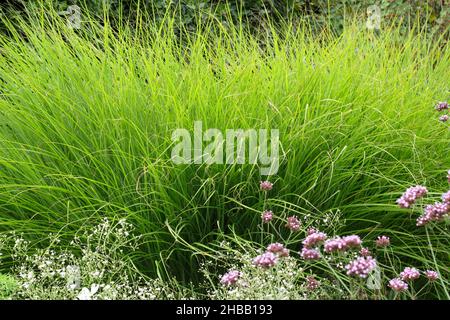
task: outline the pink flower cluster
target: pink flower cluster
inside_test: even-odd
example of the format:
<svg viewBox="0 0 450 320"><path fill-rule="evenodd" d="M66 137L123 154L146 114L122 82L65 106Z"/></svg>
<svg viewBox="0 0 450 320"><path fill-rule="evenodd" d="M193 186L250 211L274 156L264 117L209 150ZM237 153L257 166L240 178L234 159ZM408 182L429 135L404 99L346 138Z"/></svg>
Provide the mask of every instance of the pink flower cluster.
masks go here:
<svg viewBox="0 0 450 320"><path fill-rule="evenodd" d="M450 211L450 203L443 203L437 202L433 205L427 205L423 213L417 220L416 226L423 226L427 224L432 221L441 221Z"/></svg>
<svg viewBox="0 0 450 320"><path fill-rule="evenodd" d="M386 236L383 235L378 237L375 242L377 247L386 247L390 245L390 238Z"/></svg>
<svg viewBox="0 0 450 320"><path fill-rule="evenodd" d="M445 110L447 110L449 107L447 102L438 102L435 107L435 109L439 112Z"/></svg>
<svg viewBox="0 0 450 320"><path fill-rule="evenodd" d="M406 267L403 272L400 273L400 278L404 281L414 280L419 278L420 276L420 272L416 268Z"/></svg>
<svg viewBox="0 0 450 320"><path fill-rule="evenodd" d="M271 243L273 244L269 244L266 249L266 252L271 252L278 255L280 257L288 257L289 255L289 249L285 248L283 244L279 243Z"/></svg>
<svg viewBox="0 0 450 320"><path fill-rule="evenodd" d="M320 286L320 282L315 279L314 276L307 276L306 279L306 286L308 290L312 291L316 289Z"/></svg>
<svg viewBox="0 0 450 320"><path fill-rule="evenodd" d="M337 238L330 239L325 242L324 247L325 252L329 253L334 252L341 251L345 251L346 249L346 247L344 241L339 237L335 237Z"/></svg>
<svg viewBox="0 0 450 320"><path fill-rule="evenodd" d="M286 227L292 231L297 231L300 229L301 223L299 219L295 216L291 216L287 218L287 222Z"/></svg>
<svg viewBox="0 0 450 320"><path fill-rule="evenodd" d="M270 222L273 218L273 212L271 210L267 210L262 213L261 218L264 223L266 223Z"/></svg>
<svg viewBox="0 0 450 320"><path fill-rule="evenodd" d="M402 292L407 290L408 288L408 284L400 279L401 278L395 278L391 280L390 279L388 287L389 286L392 289L397 292Z"/></svg>
<svg viewBox="0 0 450 320"><path fill-rule="evenodd" d="M260 189L264 191L268 191L272 190L273 187L273 183L272 183L268 181L260 181Z"/></svg>
<svg viewBox="0 0 450 320"><path fill-rule="evenodd" d="M317 246L323 242L327 239L327 235L325 233L321 232L319 232L314 229L314 232L309 233L309 230L308 232L308 236L304 239L302 243L305 248L311 248Z"/></svg>
<svg viewBox="0 0 450 320"><path fill-rule="evenodd" d="M411 267L406 267L400 274L400 276L391 280L390 281L388 286L397 292L402 292L408 290L408 285L405 281L410 281L418 279L420 276L420 272L418 269ZM432 270L428 270L424 272L425 277L430 281L436 281L439 277L438 273Z"/></svg>
<svg viewBox="0 0 450 320"><path fill-rule="evenodd" d="M277 264L280 257L288 257L289 255L289 251L283 244L279 243L272 243L267 246L266 250L263 254L259 255L253 259L253 265L265 268L273 267Z"/></svg>
<svg viewBox="0 0 450 320"><path fill-rule="evenodd" d="M427 205L424 210L423 214L417 218L416 223L417 226L423 226L433 221L440 221L444 219L450 212L450 190L442 195L442 202L436 202L432 205ZM428 192L426 188L422 186L418 186L414 187L408 188L401 198L398 199L397 202L402 208L408 208L419 198L423 196ZM450 183L450 170L448 170L448 180ZM448 109L448 104L445 108Z"/></svg>
<svg viewBox="0 0 450 320"><path fill-rule="evenodd" d="M425 273L425 277L430 281L434 281L438 279L439 277L438 273L435 271L431 270L427 270Z"/></svg>
<svg viewBox="0 0 450 320"><path fill-rule="evenodd" d="M300 253L301 257L306 260L317 260L321 258L320 251L316 248L327 239L327 235L325 233L321 232L314 228L309 228L307 232L307 237L302 241L303 247Z"/></svg>
<svg viewBox="0 0 450 320"><path fill-rule="evenodd" d="M442 195L442 199L443 203L450 204L450 190L448 191Z"/></svg>
<svg viewBox="0 0 450 320"><path fill-rule="evenodd" d="M404 194L398 199L397 200L397 204L402 208L409 208L414 204L416 200L422 197L427 194L428 190L423 186L417 185L418 186L408 188Z"/></svg>
<svg viewBox="0 0 450 320"><path fill-rule="evenodd" d="M366 256L370 256L371 253L370 252L368 248L362 247L364 248L361 248L360 252L359 252L361 256L368 257Z"/></svg>
<svg viewBox="0 0 450 320"><path fill-rule="evenodd" d="M346 249L347 248L355 248L360 246L362 242L359 236L355 235L350 235L342 238L343 242L344 241Z"/></svg>
<svg viewBox="0 0 450 320"><path fill-rule="evenodd" d="M325 241L324 248L327 253L342 251L345 251L351 248L359 247L360 246L362 242L359 236L355 235L349 235L351 236L346 236L342 238L338 237Z"/></svg>
<svg viewBox="0 0 450 320"><path fill-rule="evenodd" d="M439 112L446 110L449 110L449 106L447 102L440 102L436 104L435 109ZM447 122L450 118L449 114L445 114L439 117L439 121L443 122Z"/></svg>
<svg viewBox="0 0 450 320"><path fill-rule="evenodd" d="M226 286L229 286L235 284L238 280L241 277L242 273L236 270L231 270L223 275L221 278L220 283Z"/></svg>
<svg viewBox="0 0 450 320"><path fill-rule="evenodd" d="M253 265L265 268L269 268L275 266L278 262L278 256L275 254L271 252L266 252L260 255L259 255L253 259Z"/></svg>
<svg viewBox="0 0 450 320"><path fill-rule="evenodd" d="M354 276L358 276L362 278L366 278L369 273L376 267L376 260L370 256L366 256L368 257L359 257L352 261L344 267L347 271L347 275Z"/></svg>
<svg viewBox="0 0 450 320"><path fill-rule="evenodd" d="M300 254L303 259L308 260L316 260L320 259L320 252L316 249L311 249L304 247L303 247L301 252Z"/></svg>

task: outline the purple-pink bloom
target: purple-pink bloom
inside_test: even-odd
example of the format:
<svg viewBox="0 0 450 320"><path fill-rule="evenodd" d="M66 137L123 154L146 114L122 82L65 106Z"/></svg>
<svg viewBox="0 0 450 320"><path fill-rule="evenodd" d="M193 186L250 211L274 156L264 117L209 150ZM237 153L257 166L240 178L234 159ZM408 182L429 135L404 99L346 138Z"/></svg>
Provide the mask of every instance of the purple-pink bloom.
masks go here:
<svg viewBox="0 0 450 320"><path fill-rule="evenodd" d="M388 287L389 286L392 289L397 292L402 292L407 290L408 288L408 284L400 279L401 278L395 278L391 280L390 279Z"/></svg>
<svg viewBox="0 0 450 320"><path fill-rule="evenodd" d="M340 251L345 251L351 248L358 247L360 246L362 242L359 236L355 235L349 235L351 236L346 236L342 238L340 237L336 237L332 239L325 241L324 250L328 253Z"/></svg>
<svg viewBox="0 0 450 320"><path fill-rule="evenodd" d="M366 257L366 256L370 256L371 253L370 252L368 248L363 247L363 249L362 247L359 253L363 256Z"/></svg>
<svg viewBox="0 0 450 320"><path fill-rule="evenodd" d="M376 260L370 256L366 256L368 257L359 257L352 261L344 267L347 271L347 275L354 276L358 276L362 278L366 278L369 273L376 267Z"/></svg>
<svg viewBox="0 0 450 320"><path fill-rule="evenodd" d="M439 117L439 121L443 122L447 122L449 120L449 116L447 115L443 115Z"/></svg>
<svg viewBox="0 0 450 320"><path fill-rule="evenodd" d="M307 230L307 235L310 235L317 232L319 231L317 229L313 227L309 227Z"/></svg>
<svg viewBox="0 0 450 320"><path fill-rule="evenodd" d="M260 189L264 191L268 191L272 190L273 187L273 183L272 183L268 181L260 181Z"/></svg>
<svg viewBox="0 0 450 320"><path fill-rule="evenodd" d="M384 236L379 236L375 241L375 243L377 247L386 247L390 245L390 238L386 236L382 235Z"/></svg>
<svg viewBox="0 0 450 320"><path fill-rule="evenodd" d="M276 265L278 261L278 256L271 252L266 252L258 256L253 259L253 264L260 267L267 268L272 267Z"/></svg>
<svg viewBox="0 0 450 320"><path fill-rule="evenodd" d="M281 251L277 253L279 254L278 255L281 257L288 257L290 253L289 254L289 249L285 248Z"/></svg>
<svg viewBox="0 0 450 320"><path fill-rule="evenodd" d="M450 190L448 191L442 195L443 204L444 203L448 205L450 205Z"/></svg>
<svg viewBox="0 0 450 320"><path fill-rule="evenodd" d="M303 259L308 260L316 260L320 259L320 253L319 251L315 249L311 249L304 247L301 252L300 254Z"/></svg>
<svg viewBox="0 0 450 320"><path fill-rule="evenodd" d="M412 204L414 204L416 200L422 197L427 194L428 190L424 186L416 185L418 186L411 187L407 189L399 199L397 199L397 204L402 208L410 208Z"/></svg>
<svg viewBox="0 0 450 320"><path fill-rule="evenodd" d="M304 239L302 243L305 248L310 248L314 247L318 245L327 239L327 235L325 233L316 231L317 232L311 233Z"/></svg>
<svg viewBox="0 0 450 320"><path fill-rule="evenodd" d="M308 290L312 291L316 289L320 286L320 282L313 277L315 276L307 276L306 279L306 286Z"/></svg>
<svg viewBox="0 0 450 320"><path fill-rule="evenodd" d="M435 271L431 270L427 270L426 272L425 270L425 277L430 281L434 281L438 279L439 277L438 273Z"/></svg>
<svg viewBox="0 0 450 320"><path fill-rule="evenodd" d="M432 221L439 221L443 219L445 215L447 215L450 211L450 204L448 203L443 203L437 202L433 205L427 205L425 208L424 212L417 220L416 226L422 226Z"/></svg>
<svg viewBox="0 0 450 320"><path fill-rule="evenodd" d="M359 236L355 235L350 235L342 238L343 242L346 249L351 248L358 247L360 246L362 242Z"/></svg>
<svg viewBox="0 0 450 320"><path fill-rule="evenodd" d="M339 237L335 237L337 238L330 239L325 241L324 248L325 252L329 253L339 251L344 251L347 249L345 241L341 238Z"/></svg>
<svg viewBox="0 0 450 320"><path fill-rule="evenodd" d="M420 276L420 272L416 268L406 267L403 272L400 273L400 277L403 281L412 280L418 279Z"/></svg>
<svg viewBox="0 0 450 320"><path fill-rule="evenodd" d="M416 221L416 226L423 226L430 222L430 221L426 215L422 215L418 217Z"/></svg>
<svg viewBox="0 0 450 320"><path fill-rule="evenodd" d="M276 253L282 251L284 249L284 245L280 243L272 243L267 246L266 251L269 252Z"/></svg>
<svg viewBox="0 0 450 320"><path fill-rule="evenodd" d="M297 231L300 229L301 223L299 219L295 216L291 216L287 218L287 222L286 227L290 229L292 231Z"/></svg>
<svg viewBox="0 0 450 320"><path fill-rule="evenodd" d="M441 111L448 109L448 103L446 102L438 102L435 107L436 110L440 112Z"/></svg>
<svg viewBox="0 0 450 320"><path fill-rule="evenodd" d="M242 273L236 270L231 270L223 275L221 278L220 283L226 286L229 286L235 284L238 280L242 274Z"/></svg>
<svg viewBox="0 0 450 320"><path fill-rule="evenodd" d="M266 252L271 252L278 255L280 257L285 257L289 256L289 250L286 248L285 248L283 244L279 243L272 243L267 246Z"/></svg>
<svg viewBox="0 0 450 320"><path fill-rule="evenodd" d="M263 212L261 217L263 222L266 223L270 222L273 218L273 212L271 210L267 210Z"/></svg>

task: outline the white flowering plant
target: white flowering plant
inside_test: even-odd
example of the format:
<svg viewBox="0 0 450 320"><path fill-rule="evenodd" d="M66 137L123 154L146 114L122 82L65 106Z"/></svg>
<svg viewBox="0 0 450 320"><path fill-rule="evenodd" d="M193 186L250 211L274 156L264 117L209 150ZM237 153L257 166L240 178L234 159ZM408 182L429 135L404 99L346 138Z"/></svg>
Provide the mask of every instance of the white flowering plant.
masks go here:
<svg viewBox="0 0 450 320"><path fill-rule="evenodd" d="M93 227L87 226L70 242L70 246L65 248L60 245L60 238L58 234L49 235L48 241L49 245L42 248L34 248L31 242L26 240L21 236L13 234L9 238L4 234L1 241L1 252L8 252L12 265L13 276L0 276L0 293L14 299L69 299L90 300L101 299L105 300L116 299L169 299L175 296L163 281L151 279L141 274L125 253L132 252L138 248L141 237L133 234L133 227L123 219L112 221L106 218Z"/></svg>

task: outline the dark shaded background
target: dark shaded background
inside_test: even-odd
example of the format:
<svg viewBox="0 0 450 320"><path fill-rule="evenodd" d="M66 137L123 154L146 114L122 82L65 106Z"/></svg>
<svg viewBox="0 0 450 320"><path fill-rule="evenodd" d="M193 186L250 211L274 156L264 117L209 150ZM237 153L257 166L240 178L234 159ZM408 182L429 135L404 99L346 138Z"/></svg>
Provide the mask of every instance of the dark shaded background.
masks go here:
<svg viewBox="0 0 450 320"><path fill-rule="evenodd" d="M91 14L100 20L103 18L103 10L106 9L112 19L116 20L120 17L125 18L131 26L135 21L138 10L149 12L152 19L146 22L151 23L162 19L167 10L176 12L180 23L188 29L195 30L197 17L202 15L207 16L214 15L217 19L225 21L229 15L236 21L241 18L253 30L263 27L267 16L276 21L290 21L307 20L317 31L329 25L333 31L338 32L342 31L344 19L357 15L365 22L367 7L376 3L381 9L383 25L388 25L394 22L402 24L404 32L410 30L412 23L418 21L429 33L436 34L448 33L450 22L450 10L449 0L327 0L139 0L66 0L58 1L52 0L45 1L46 5L54 7L59 11L64 11L70 4L76 4L84 10L89 10ZM25 15L39 5L40 0L7 0L0 3L3 13L10 16L19 15Z"/></svg>

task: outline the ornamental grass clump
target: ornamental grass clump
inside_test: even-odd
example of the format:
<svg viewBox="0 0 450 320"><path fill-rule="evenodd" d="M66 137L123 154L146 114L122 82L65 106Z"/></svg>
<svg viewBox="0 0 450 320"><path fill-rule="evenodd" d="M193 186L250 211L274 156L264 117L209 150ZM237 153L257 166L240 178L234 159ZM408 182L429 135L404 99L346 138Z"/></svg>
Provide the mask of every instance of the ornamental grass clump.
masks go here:
<svg viewBox="0 0 450 320"><path fill-rule="evenodd" d="M26 254L4 253L0 273L13 277L20 287L13 297L81 299L163 297L322 299L368 299L415 298L449 299L447 195L440 200L441 193L447 191L450 174L438 173L450 169L447 123L448 104L440 103L434 121L429 120L436 97L447 100L450 51L445 38L432 39L419 28L405 38L397 27L387 27L374 34L366 29L359 17L345 23L344 32L338 36L326 28L315 34L307 23L273 25L269 20L263 33L251 34L243 26L205 21L195 31L176 28L177 17L168 16L164 21L112 27L106 17L100 24L86 13L80 29L67 28L65 19L47 7L25 21L20 17L0 16L7 31L0 34L0 235L16 229L18 241L9 248L27 246ZM244 155L232 163L204 162L195 124L203 123L206 140L211 132L276 130L280 133L277 147L258 145L258 150L279 150L276 175L261 176L262 163L250 159L246 142ZM141 238L139 249L122 245L132 235L129 231L99 243L101 252L91 247L90 235L105 217L114 225L124 216ZM194 146L190 163L175 163L171 157L174 145L172 134L179 129L184 130ZM438 272L435 282L422 277L405 285L395 280L391 287L403 292L396 293L387 286L405 266ZM369 257L376 259L376 267L366 275ZM408 189L395 205L395 198L403 186ZM55 235L59 242L48 240L49 233ZM228 240L233 246L220 246ZM203 265L209 272L198 272Z"/></svg>

